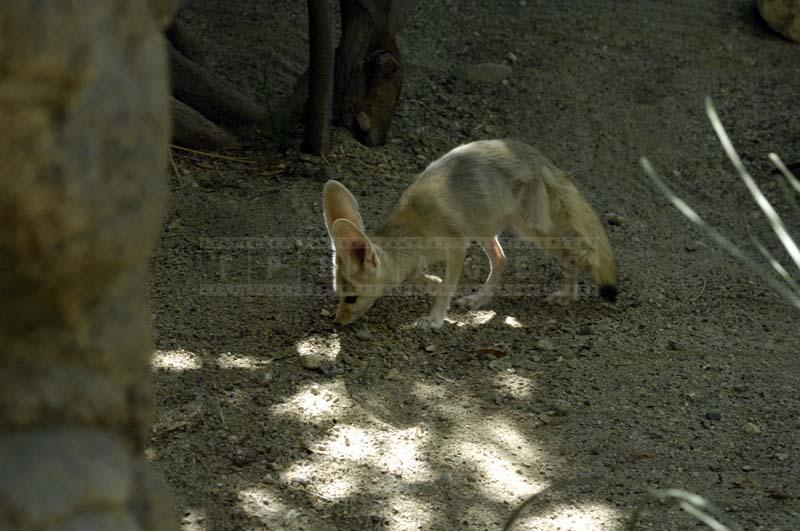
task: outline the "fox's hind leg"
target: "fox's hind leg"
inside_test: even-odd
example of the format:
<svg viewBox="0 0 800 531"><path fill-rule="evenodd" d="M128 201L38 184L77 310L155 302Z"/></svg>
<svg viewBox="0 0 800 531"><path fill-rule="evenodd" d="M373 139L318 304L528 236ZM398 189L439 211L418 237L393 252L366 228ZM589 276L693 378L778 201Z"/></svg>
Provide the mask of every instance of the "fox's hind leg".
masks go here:
<svg viewBox="0 0 800 531"><path fill-rule="evenodd" d="M576 257L569 253L563 255L561 260L564 274L564 284L562 288L547 297L548 302L564 305L566 305L578 299L578 287L577 283L579 270L578 261Z"/></svg>
<svg viewBox="0 0 800 531"><path fill-rule="evenodd" d="M502 248L496 236L492 238L485 238L478 241L489 259L490 263L490 272L486 281L483 285L477 292L460 298L455 302L458 307L469 309L478 309L486 305L491 299L495 290L500 283L506 258Z"/></svg>

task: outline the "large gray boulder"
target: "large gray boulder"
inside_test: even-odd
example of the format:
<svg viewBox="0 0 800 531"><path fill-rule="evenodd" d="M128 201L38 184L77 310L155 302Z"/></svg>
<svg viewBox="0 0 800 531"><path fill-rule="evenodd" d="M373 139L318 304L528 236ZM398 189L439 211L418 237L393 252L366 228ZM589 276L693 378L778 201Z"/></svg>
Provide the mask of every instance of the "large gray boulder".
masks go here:
<svg viewBox="0 0 800 531"><path fill-rule="evenodd" d="M762 17L770 27L772 29L783 36L796 42L800 42L800 0L757 0L758 9Z"/></svg>
<svg viewBox="0 0 800 531"><path fill-rule="evenodd" d="M101 2L43 2L35 0L13 0L0 9L0 235L0 529L152 530L176 528L164 484L151 469L143 454L151 422L152 404L148 361L152 349L145 280L148 258L158 235L165 196L165 173L169 132L169 107L166 60L161 30L172 9L168 1L109 0Z"/></svg>

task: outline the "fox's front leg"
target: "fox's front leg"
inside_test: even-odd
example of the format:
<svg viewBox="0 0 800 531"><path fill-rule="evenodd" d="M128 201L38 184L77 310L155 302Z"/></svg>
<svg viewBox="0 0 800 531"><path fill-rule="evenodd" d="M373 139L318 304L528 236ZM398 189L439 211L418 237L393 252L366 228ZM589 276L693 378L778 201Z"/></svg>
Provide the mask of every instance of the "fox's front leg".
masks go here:
<svg viewBox="0 0 800 531"><path fill-rule="evenodd" d="M421 271L417 271L410 279L414 284L425 291L428 295L436 295L438 292L443 282L441 278L437 276L424 273Z"/></svg>
<svg viewBox="0 0 800 531"><path fill-rule="evenodd" d="M438 288L437 292L435 296L434 304L429 315L417 319L415 326L427 329L439 329L443 324L445 316L458 283L462 271L466 253L466 246L461 247L449 250L446 265L445 279Z"/></svg>

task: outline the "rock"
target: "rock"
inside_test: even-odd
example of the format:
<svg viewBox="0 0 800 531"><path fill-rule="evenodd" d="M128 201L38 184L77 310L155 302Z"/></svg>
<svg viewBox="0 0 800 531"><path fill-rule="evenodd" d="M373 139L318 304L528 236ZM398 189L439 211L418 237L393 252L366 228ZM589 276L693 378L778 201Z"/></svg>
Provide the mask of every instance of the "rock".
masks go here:
<svg viewBox="0 0 800 531"><path fill-rule="evenodd" d="M561 416L565 416L569 414L572 410L572 405L567 401L562 399L558 399L553 401L552 405L552 409L556 415Z"/></svg>
<svg viewBox="0 0 800 531"><path fill-rule="evenodd" d="M668 340L667 344L667 348L670 350L677 351L683 350L683 347L677 341L673 340Z"/></svg>
<svg viewBox="0 0 800 531"><path fill-rule="evenodd" d="M314 353L309 354L300 356L300 362L301 366L307 369L311 370L315 370L320 369L325 361L325 356Z"/></svg>
<svg viewBox="0 0 800 531"><path fill-rule="evenodd" d="M712 421L717 421L721 420L722 417L720 412L718 411L709 411L704 414L705 419Z"/></svg>
<svg viewBox="0 0 800 531"><path fill-rule="evenodd" d="M744 429L745 433L752 435L756 435L761 433L762 431L760 427L756 424L751 422L749 422L744 425L743 429Z"/></svg>
<svg viewBox="0 0 800 531"><path fill-rule="evenodd" d="M466 66L464 74L465 80L484 83L499 83L508 78L512 72L512 68L508 65L496 63L482 63Z"/></svg>
<svg viewBox="0 0 800 531"><path fill-rule="evenodd" d="M324 317L329 317L333 314L330 311L324 308L320 310L320 315Z"/></svg>
<svg viewBox="0 0 800 531"><path fill-rule="evenodd" d="M757 0L757 5L760 15L771 29L785 37L796 42L800 42L800 0Z"/></svg>
<svg viewBox="0 0 800 531"><path fill-rule="evenodd" d="M614 212L607 212L604 216L606 222L610 225L614 226L618 226L623 225L628 219L621 215Z"/></svg>
<svg viewBox="0 0 800 531"><path fill-rule="evenodd" d="M546 351L552 351L556 349L552 341L546 338L538 339L535 344L535 348L539 350Z"/></svg>
<svg viewBox="0 0 800 531"><path fill-rule="evenodd" d="M518 56L512 52L509 52L506 57L507 60L512 64L517 62L518 60Z"/></svg>
<svg viewBox="0 0 800 531"><path fill-rule="evenodd" d="M424 346L424 350L429 353L431 353L435 351L436 349L435 345L431 344Z"/></svg>
<svg viewBox="0 0 800 531"><path fill-rule="evenodd" d="M698 240L694 240L689 242L685 246L685 250L688 252L694 252L708 249L710 247L705 242Z"/></svg>
<svg viewBox="0 0 800 531"><path fill-rule="evenodd" d="M371 331L364 323L363 325L358 327L355 331L355 336L362 340L370 340L374 337Z"/></svg>

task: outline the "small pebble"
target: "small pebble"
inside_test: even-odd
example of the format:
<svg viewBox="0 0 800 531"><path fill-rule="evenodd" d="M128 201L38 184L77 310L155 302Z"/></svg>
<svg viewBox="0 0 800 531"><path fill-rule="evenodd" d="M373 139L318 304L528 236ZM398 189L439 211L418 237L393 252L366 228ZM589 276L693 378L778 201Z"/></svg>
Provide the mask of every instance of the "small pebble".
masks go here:
<svg viewBox="0 0 800 531"><path fill-rule="evenodd" d="M307 369L315 370L320 368L323 364L325 360L325 357L319 354L312 353L306 355L300 356L300 360L301 366Z"/></svg>
<svg viewBox="0 0 800 531"><path fill-rule="evenodd" d="M435 351L436 349L435 345L431 344L427 345L424 348L425 351L430 353Z"/></svg>
<svg viewBox="0 0 800 531"><path fill-rule="evenodd" d="M369 340L373 338L373 335L369 328L365 325L359 327L355 330L355 334L359 339L364 340Z"/></svg>
<svg viewBox="0 0 800 531"><path fill-rule="evenodd" d="M568 401L561 399L553 400L552 407L555 414L561 416L565 416L569 414L572 410L572 406Z"/></svg>
<svg viewBox="0 0 800 531"><path fill-rule="evenodd" d="M613 212L605 213L605 219L608 224L614 226L619 226L625 223L628 220L623 216Z"/></svg>
<svg viewBox="0 0 800 531"><path fill-rule="evenodd" d="M552 341L546 338L541 338L535 343L535 347L540 350L547 351L551 351L555 349L555 347Z"/></svg>
<svg viewBox="0 0 800 531"><path fill-rule="evenodd" d="M718 411L709 411L705 413L705 419L713 421L717 421L721 420L722 417L720 412Z"/></svg>
<svg viewBox="0 0 800 531"><path fill-rule="evenodd" d="M327 309L324 308L320 310L320 312L321 316L325 317L329 317L333 314Z"/></svg>
<svg viewBox="0 0 800 531"><path fill-rule="evenodd" d="M685 250L688 252L694 252L707 249L710 247L704 242L699 240L694 240L689 242L685 245Z"/></svg>
<svg viewBox="0 0 800 531"><path fill-rule="evenodd" d="M683 350L682 346L676 341L674 340L668 340L667 344L667 348L670 350L677 351Z"/></svg>
<svg viewBox="0 0 800 531"><path fill-rule="evenodd" d="M744 432L753 435L760 434L762 431L760 427L756 424L751 422L749 422L744 425Z"/></svg>

